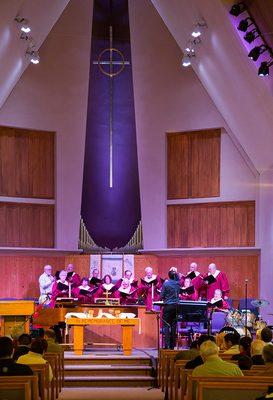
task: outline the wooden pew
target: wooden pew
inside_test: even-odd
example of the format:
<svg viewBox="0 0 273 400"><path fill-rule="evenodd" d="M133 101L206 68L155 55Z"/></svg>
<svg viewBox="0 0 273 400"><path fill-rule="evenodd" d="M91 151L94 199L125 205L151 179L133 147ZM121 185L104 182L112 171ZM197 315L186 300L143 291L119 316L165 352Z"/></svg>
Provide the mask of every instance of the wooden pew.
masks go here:
<svg viewBox="0 0 273 400"><path fill-rule="evenodd" d="M17 382L15 379L14 381L6 382L0 382L0 397L1 399L14 400L31 400L31 386L29 381L21 382Z"/></svg>
<svg viewBox="0 0 273 400"><path fill-rule="evenodd" d="M32 370L34 374L34 375L38 376L38 383L40 396L41 400L50 400L50 396L49 387L50 386L49 381L49 364L47 363L45 364L28 364L29 366Z"/></svg>
<svg viewBox="0 0 273 400"><path fill-rule="evenodd" d="M164 392L165 388L165 382L166 370L168 362L168 359L167 359L170 354L171 357L174 353L175 355L179 352L177 350L161 349L160 348L159 357L158 367L159 373L159 377L158 381L162 391Z"/></svg>
<svg viewBox="0 0 273 400"><path fill-rule="evenodd" d="M168 391L170 387L169 399L172 400L172 389L174 378L174 371L175 357L179 351L175 350L171 350L171 353L165 353L163 360L162 369L163 367L162 391L164 391L168 396Z"/></svg>
<svg viewBox="0 0 273 400"><path fill-rule="evenodd" d="M216 386L220 387L220 384L225 383L228 387L232 383L240 385L245 384L247 388L247 386L254 383L263 384L263 387L267 389L268 385L272 385L272 377L256 376L258 375L248 376L220 376L194 377L192 375L188 375L187 385L188 383L187 397L186 395L187 400L196 400L196 393L195 389L199 388L199 383L204 382L216 384Z"/></svg>
<svg viewBox="0 0 273 400"><path fill-rule="evenodd" d="M30 384L31 390L31 400L38 400L39 396L38 383L38 377L34 375L30 376L25 375L23 376L0 376L0 384L4 384L17 383L23 383L27 382ZM0 392L0 397L2 400L2 396Z"/></svg>
<svg viewBox="0 0 273 400"><path fill-rule="evenodd" d="M235 382L231 381L223 382L206 382L204 381L198 382L197 391L197 400L214 400L220 398L221 395L221 400L230 400L231 398L234 400L246 400L255 399L263 395L267 391L270 381L268 378L267 382Z"/></svg>
<svg viewBox="0 0 273 400"><path fill-rule="evenodd" d="M59 366L58 357L57 353L45 353L43 358L47 361L48 361L51 367L53 375L53 379L50 383L51 395L51 400L55 400L59 395L59 387L60 383L59 379Z"/></svg>
<svg viewBox="0 0 273 400"><path fill-rule="evenodd" d="M179 388L181 392L182 391L184 390L186 382L185 368L185 364L189 361L187 360L177 360L174 365L174 379L173 386L171 383L171 387L173 387L173 396L174 400L178 400L179 394Z"/></svg>

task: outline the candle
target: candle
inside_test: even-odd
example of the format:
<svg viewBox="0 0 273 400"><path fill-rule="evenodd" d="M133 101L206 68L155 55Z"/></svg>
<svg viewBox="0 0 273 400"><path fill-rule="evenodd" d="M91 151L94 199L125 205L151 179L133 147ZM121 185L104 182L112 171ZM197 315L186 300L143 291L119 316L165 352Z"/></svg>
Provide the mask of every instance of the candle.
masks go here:
<svg viewBox="0 0 273 400"><path fill-rule="evenodd" d="M154 300L154 284L152 284L152 300Z"/></svg>
<svg viewBox="0 0 273 400"><path fill-rule="evenodd" d="M71 298L71 283L69 281L69 298Z"/></svg>

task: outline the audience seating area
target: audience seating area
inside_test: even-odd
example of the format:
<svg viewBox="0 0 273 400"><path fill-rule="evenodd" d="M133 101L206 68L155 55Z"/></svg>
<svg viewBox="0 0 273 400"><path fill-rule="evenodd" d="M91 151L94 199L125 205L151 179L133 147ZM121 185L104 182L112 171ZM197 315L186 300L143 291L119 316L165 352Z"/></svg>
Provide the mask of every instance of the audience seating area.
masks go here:
<svg viewBox="0 0 273 400"><path fill-rule="evenodd" d="M33 371L34 375L32 376L14 376L0 377L0 398L14 399L15 400L21 399L28 400L38 400L39 398L42 400L55 400L58 398L64 384L64 358L63 353L45 353L44 358L49 362L46 364L37 364L29 365ZM50 364L53 374L53 378L50 383L48 377L49 375L49 370L48 365Z"/></svg>
<svg viewBox="0 0 273 400"><path fill-rule="evenodd" d="M175 356L182 351L174 350L167 350L161 349L159 354L158 365L158 385L165 394L165 399L172 400L214 400L220 398L223 400L227 399L240 400L253 400L267 392L268 386L272 385L272 376L259 376L258 373L264 370L265 365L255 365L249 370L243 371L244 376L240 377L219 376L199 377L192 377L192 370L185 370L185 364L190 360L179 360L175 361ZM220 353L220 357L226 361L237 364L237 361L231 360L232 354L226 354Z"/></svg>

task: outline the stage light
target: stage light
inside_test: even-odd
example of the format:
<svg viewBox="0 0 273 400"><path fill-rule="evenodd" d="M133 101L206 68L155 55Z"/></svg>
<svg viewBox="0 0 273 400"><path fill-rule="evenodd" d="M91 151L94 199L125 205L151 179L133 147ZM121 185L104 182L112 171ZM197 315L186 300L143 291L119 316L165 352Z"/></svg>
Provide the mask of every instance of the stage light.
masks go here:
<svg viewBox="0 0 273 400"><path fill-rule="evenodd" d="M233 5L230 10L229 13L234 16L236 17L240 15L241 13L245 11L247 7L246 6L243 2L239 2L239 3Z"/></svg>
<svg viewBox="0 0 273 400"><path fill-rule="evenodd" d="M192 37L196 38L200 37L203 32L206 27L207 29L207 24L205 20L203 18L202 20L198 22L194 25L194 29L191 34L192 36Z"/></svg>
<svg viewBox="0 0 273 400"><path fill-rule="evenodd" d="M241 20L237 28L239 30L243 32L246 32L249 26L253 25L253 22L251 18L247 17L246 19Z"/></svg>
<svg viewBox="0 0 273 400"><path fill-rule="evenodd" d="M34 64L38 64L40 61L40 59L38 51L31 49L27 49L26 54L29 58L30 62Z"/></svg>
<svg viewBox="0 0 273 400"><path fill-rule="evenodd" d="M254 29L250 31L245 34L244 38L248 43L252 43L254 40L260 36L260 32L255 28Z"/></svg>
<svg viewBox="0 0 273 400"><path fill-rule="evenodd" d="M268 61L263 61L265 62L262 62L259 68L258 72L258 76L268 76L269 74L269 66L267 62Z"/></svg>
<svg viewBox="0 0 273 400"><path fill-rule="evenodd" d="M264 45L254 47L249 53L248 56L250 58L254 61L257 61L260 55L269 49L268 48L268 47L263 44Z"/></svg>
<svg viewBox="0 0 273 400"><path fill-rule="evenodd" d="M182 58L182 65L183 67L187 67L191 65L191 62L190 57L188 54L186 55Z"/></svg>
<svg viewBox="0 0 273 400"><path fill-rule="evenodd" d="M25 33L29 33L31 31L31 27L28 21L28 20L23 17L19 16L16 16L15 19L16 22L21 25L20 30Z"/></svg>

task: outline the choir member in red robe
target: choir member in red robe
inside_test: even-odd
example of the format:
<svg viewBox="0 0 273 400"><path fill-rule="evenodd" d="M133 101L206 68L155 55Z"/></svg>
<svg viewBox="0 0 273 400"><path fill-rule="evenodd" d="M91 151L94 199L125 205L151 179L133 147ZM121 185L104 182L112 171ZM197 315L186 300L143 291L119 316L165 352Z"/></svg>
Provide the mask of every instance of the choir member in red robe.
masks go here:
<svg viewBox="0 0 273 400"><path fill-rule="evenodd" d="M92 289L90 285L89 284L89 279L85 277L81 279L81 285L77 287L72 290L72 295L74 298L78 298L78 302L81 304L93 304L94 302L94 297L96 292L100 288L96 287Z"/></svg>
<svg viewBox="0 0 273 400"><path fill-rule="evenodd" d="M118 288L118 286L113 284L112 281L112 277L108 274L104 276L102 280L102 284L99 287L99 289L96 294L96 298L114 298L115 296L114 294L115 292Z"/></svg>
<svg viewBox="0 0 273 400"><path fill-rule="evenodd" d="M204 284L203 277L199 271L198 270L198 266L196 262L192 262L190 265L189 270L186 275L185 278L189 278L191 279L191 283L193 284L196 291L198 295L198 298L200 298L202 294L202 288Z"/></svg>
<svg viewBox="0 0 273 400"><path fill-rule="evenodd" d="M71 297L71 286L70 286L68 281L67 280L67 273L65 270L61 270L59 274L59 279L53 283L52 290L52 294L51 307L54 307L57 298L66 298Z"/></svg>
<svg viewBox="0 0 273 400"><path fill-rule="evenodd" d="M211 263L208 268L208 273L203 279L205 283L206 287L206 297L209 302L214 296L215 290L219 288L222 292L223 299L226 300L228 299L229 291L230 291L229 284L227 277L225 273L217 269L216 265L215 263ZM208 278L208 280L205 279Z"/></svg>
<svg viewBox="0 0 273 400"><path fill-rule="evenodd" d="M222 292L220 289L216 289L214 293L214 297L210 300L210 304L216 309L214 310L220 311L229 310L230 308L230 306L228 302L222 298Z"/></svg>
<svg viewBox="0 0 273 400"><path fill-rule="evenodd" d="M74 265L72 264L68 264L66 268L67 274L67 278L68 282L70 282L72 286L72 288L74 288L78 287L81 283L81 279L79 275L74 270Z"/></svg>
<svg viewBox="0 0 273 400"><path fill-rule="evenodd" d="M99 275L99 271L96 267L94 270L93 268L92 275L89 280L89 285L90 285L92 289L96 287L100 287L100 286L102 283L102 279L100 279Z"/></svg>
<svg viewBox="0 0 273 400"><path fill-rule="evenodd" d="M150 267L146 267L145 270L145 277L141 278L141 282L138 290L138 294L139 298L143 298L144 302L146 306L147 310L151 310L153 306L153 301L157 301L160 300L160 294L163 281L160 277L154 274L153 273L153 269Z"/></svg>
<svg viewBox="0 0 273 400"><path fill-rule="evenodd" d="M189 278L185 278L183 287L181 289L180 296L179 296L181 300L189 300L194 301L198 300L198 295L197 291L192 283L191 279Z"/></svg>
<svg viewBox="0 0 273 400"><path fill-rule="evenodd" d="M120 299L120 303L121 305L125 305L136 304L137 300L137 289L131 285L129 280L128 278L124 278L121 285L117 291L115 293L115 297Z"/></svg>

